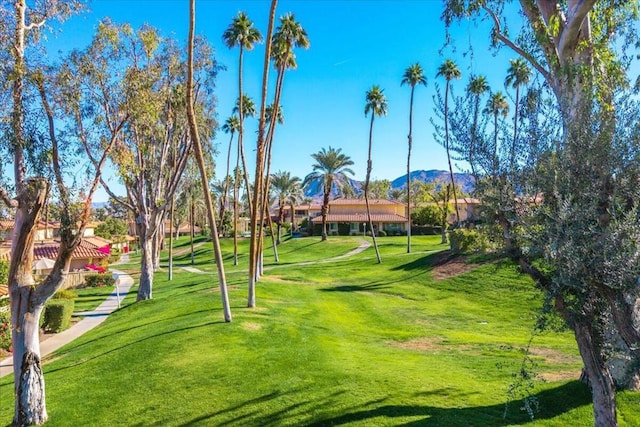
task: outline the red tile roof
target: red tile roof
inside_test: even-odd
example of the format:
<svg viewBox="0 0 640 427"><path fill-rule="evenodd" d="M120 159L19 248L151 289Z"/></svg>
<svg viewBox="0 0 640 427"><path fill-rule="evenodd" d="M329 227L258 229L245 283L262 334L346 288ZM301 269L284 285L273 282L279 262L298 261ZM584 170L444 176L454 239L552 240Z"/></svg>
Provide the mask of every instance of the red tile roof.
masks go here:
<svg viewBox="0 0 640 427"><path fill-rule="evenodd" d="M349 199L340 198L332 200L328 203L331 205L365 205L365 199ZM403 204L396 201L389 200L383 199L370 199L369 202L370 205L394 205Z"/></svg>
<svg viewBox="0 0 640 427"><path fill-rule="evenodd" d="M86 242L82 242L73 252L72 259L106 258L110 255L102 253ZM56 259L58 253L59 243L47 243L45 244L36 244L34 247L34 259L47 258L52 259Z"/></svg>
<svg viewBox="0 0 640 427"><path fill-rule="evenodd" d="M357 214L327 214L327 222L353 223L354 222L367 222L369 217L364 213ZM408 218L394 214L371 214L371 218L372 222L397 223L406 223ZM322 223L322 218L320 215L312 219L312 223Z"/></svg>

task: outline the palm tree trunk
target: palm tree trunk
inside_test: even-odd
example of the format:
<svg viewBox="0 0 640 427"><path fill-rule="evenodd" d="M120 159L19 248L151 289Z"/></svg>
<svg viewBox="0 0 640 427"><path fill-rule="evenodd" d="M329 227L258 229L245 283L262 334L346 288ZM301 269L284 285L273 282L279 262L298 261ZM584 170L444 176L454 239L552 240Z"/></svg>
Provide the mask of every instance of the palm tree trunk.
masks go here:
<svg viewBox="0 0 640 427"><path fill-rule="evenodd" d="M243 99L243 81L242 77L243 65L243 53L244 51L242 43L240 44L238 78L239 92L238 104L239 126L240 126L238 138L239 155L241 159L243 170L243 175L245 182L248 202L249 206L248 211L252 212L251 199L251 195L246 162L243 143L244 131Z"/></svg>
<svg viewBox="0 0 640 427"><path fill-rule="evenodd" d="M223 228L223 224L227 201L228 201L229 181L230 158L234 133L232 130L229 144L226 163L226 169L225 182L223 187L223 191L221 204L219 229L222 230Z"/></svg>
<svg viewBox="0 0 640 427"><path fill-rule="evenodd" d="M510 172L515 179L515 160L517 139L518 125L519 103L519 86L516 86L515 108L514 119L514 133L513 140L510 152Z"/></svg>
<svg viewBox="0 0 640 427"><path fill-rule="evenodd" d="M190 135L193 140L194 150L199 167L207 209L209 222L211 226L211 234L217 270L220 283L220 290L222 301L225 322L232 322L223 260L215 218L215 213L211 197L211 193L209 188L203 153L198 131L194 109L193 88L193 58L194 42L195 20L195 0L190 0L190 19L189 32L188 55L187 94L187 116L189 124Z"/></svg>
<svg viewBox="0 0 640 427"><path fill-rule="evenodd" d="M367 168L364 191L365 201L368 220L369 226L372 233L372 238L377 259L377 263L381 263L381 259L375 235L376 233L373 227L371 216L369 203L368 192L372 167L371 153L372 151L372 136L375 113L373 110L371 115L369 138L368 155Z"/></svg>
<svg viewBox="0 0 640 427"><path fill-rule="evenodd" d="M412 118L413 108L414 92L415 86L412 86L410 98L409 126L408 143L407 168L407 217L408 221L407 226L407 253L411 253L411 196L411 171L410 164L412 145Z"/></svg>
<svg viewBox="0 0 640 427"><path fill-rule="evenodd" d="M449 136L448 121L448 103L449 83L449 79L447 81L445 92L445 141L448 163L449 170L450 174L450 178L452 186L454 201L454 206L456 215L457 225L460 226L460 219L459 215L457 198L455 182L452 166L450 152Z"/></svg>
<svg viewBox="0 0 640 427"><path fill-rule="evenodd" d="M271 57L271 40L275 18L277 4L278 0L272 0L270 10L268 29L265 46L265 54L263 68L263 73L260 117L259 121L257 146L256 153L256 169L253 201L253 209L251 209L251 233L249 265L248 300L247 304L249 308L256 307L255 288L258 272L258 261L260 246L260 237L258 234L258 219L263 210L258 208L260 201L260 195L263 185L263 177L265 158L265 114L268 83L269 65Z"/></svg>

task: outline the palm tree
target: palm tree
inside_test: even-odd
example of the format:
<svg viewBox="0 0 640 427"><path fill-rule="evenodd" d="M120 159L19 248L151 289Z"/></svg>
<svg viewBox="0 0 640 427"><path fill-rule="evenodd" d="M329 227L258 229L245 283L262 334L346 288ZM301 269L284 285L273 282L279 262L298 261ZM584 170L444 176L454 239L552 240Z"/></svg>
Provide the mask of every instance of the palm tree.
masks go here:
<svg viewBox="0 0 640 427"><path fill-rule="evenodd" d="M190 0L190 17L188 41L188 65L186 87L187 116L189 127L189 133L192 140L196 159L199 167L208 214L208 218L212 229L211 233L214 252L220 287L225 322L231 322L232 318L230 308L226 283L226 279L215 218L215 213L208 185L207 171L204 160L204 156L197 123L194 110L194 57L195 11L195 0Z"/></svg>
<svg viewBox="0 0 640 427"><path fill-rule="evenodd" d="M505 80L505 86L510 86L514 88L516 92L515 97L514 132L512 145L510 151L510 169L513 173L515 166L515 156L517 139L519 107L520 91L520 87L527 84L529 82L531 75L531 71L524 59L520 58L514 60L510 60L510 66L507 72L507 76Z"/></svg>
<svg viewBox="0 0 640 427"><path fill-rule="evenodd" d="M244 94L236 100L236 104L231 112L236 113L241 117L255 117L257 113L255 104L252 98L245 94ZM242 140L243 134L242 128L243 124L241 124L238 141L238 159L240 159L242 163L242 170L246 188L247 194L250 194L249 182L248 177L248 172L244 147ZM251 201L249 204L249 210L251 210Z"/></svg>
<svg viewBox="0 0 640 427"><path fill-rule="evenodd" d="M493 171L494 175L498 173L498 116L501 115L505 118L507 117L509 108L506 98L502 92L499 91L492 94L487 103L483 113L492 115L494 119L494 138L493 147L494 151L493 156Z"/></svg>
<svg viewBox="0 0 640 427"><path fill-rule="evenodd" d="M371 112L371 116L369 134L368 153L367 168L364 189L364 194L369 226L372 233L372 238L378 263L381 263L381 258L375 237L375 233L371 218L368 194L372 165L371 155L372 151L372 140L374 119L376 115L379 116L387 115L387 102L382 89L379 86L375 85L366 93L365 117Z"/></svg>
<svg viewBox="0 0 640 427"><path fill-rule="evenodd" d="M291 212L291 230L290 232L292 237L296 229L295 214L295 207L299 202L303 200L304 194L302 187L301 182L298 182L290 191L289 196L289 200Z"/></svg>
<svg viewBox="0 0 640 427"><path fill-rule="evenodd" d="M230 138L226 163L226 171L223 189L222 190L220 213L220 223L219 228L222 229L223 220L228 200L228 196L230 176L229 174L230 170L230 161L233 139L235 133L239 131L239 120L238 116L234 115L227 118L227 119L222 127L222 131L226 133L230 133ZM234 224L234 233L236 232Z"/></svg>
<svg viewBox="0 0 640 427"><path fill-rule="evenodd" d="M330 146L328 150L322 149L318 152L311 155L315 162L312 167L313 171L304 178L303 187L307 188L313 184L320 185L323 191L323 201L321 209L322 221L322 234L321 241L327 241L326 226L329 202L331 192L334 185L340 190L344 185L348 185L348 180L346 174L352 175L355 173L348 167L354 164L350 157L342 153L340 148L335 149Z"/></svg>
<svg viewBox="0 0 640 427"><path fill-rule="evenodd" d="M408 84L411 88L410 100L409 123L408 145L407 164L407 187L406 191L407 199L407 216L408 220L407 233L407 253L411 253L411 230L410 201L411 173L410 163L412 146L412 127L413 105L415 87L420 84L426 86L427 82L422 68L419 63L415 63L406 69L403 75L401 85Z"/></svg>
<svg viewBox="0 0 640 427"><path fill-rule="evenodd" d="M284 209L291 195L299 185L301 181L299 177L292 177L289 172L279 171L271 175L271 186L278 200L278 213L277 234L276 245L281 244L281 227L284 222Z"/></svg>
<svg viewBox="0 0 640 427"><path fill-rule="evenodd" d="M461 73L455 62L450 59L446 59L444 63L439 67L436 76L437 77L441 76L445 78L446 82L445 91L444 117L445 123L445 144L452 187L457 221L458 225L460 224L460 219L458 209L456 190L455 181L451 161L450 150L448 120L448 98L451 79L461 79Z"/></svg>
<svg viewBox="0 0 640 427"><path fill-rule="evenodd" d="M467 86L467 91L469 95L473 97L473 106L474 104L473 118L471 132L471 139L469 149L469 156L468 160L471 166L472 174L477 183L478 177L475 168L475 159L474 161L475 152L478 147L478 124L480 109L480 103L481 97L485 92L489 91L489 86L485 77L486 76L480 75L476 76L472 75Z"/></svg>
<svg viewBox="0 0 640 427"><path fill-rule="evenodd" d="M254 23L250 20L245 12L240 11L223 33L222 37L225 44L228 48L239 47L238 78L238 102L237 107L239 119L239 131L238 142L239 148L243 161L243 167L246 173L246 163L244 159L243 139L244 131L244 119L245 109L243 104L245 100L243 89L243 77L242 79L244 50L252 50L255 44L262 42L263 38L258 29L254 28ZM248 182L246 175L245 179Z"/></svg>

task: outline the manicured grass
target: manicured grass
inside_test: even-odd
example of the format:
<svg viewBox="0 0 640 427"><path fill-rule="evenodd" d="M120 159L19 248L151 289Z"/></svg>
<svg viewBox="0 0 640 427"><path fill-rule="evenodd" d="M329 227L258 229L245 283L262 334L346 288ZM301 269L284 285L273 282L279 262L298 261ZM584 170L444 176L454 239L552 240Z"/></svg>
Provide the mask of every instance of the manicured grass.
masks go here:
<svg viewBox="0 0 640 427"><path fill-rule="evenodd" d="M437 237L415 236L412 254L405 254L406 238L380 238L383 264L376 264L372 247L358 255L332 262L302 265L306 252L311 259L322 259L323 250L330 256L350 251L361 243L359 238L334 238L320 244L315 238L289 240L281 246L281 265L264 262L270 266L257 286L258 309L246 309L246 263L227 270L234 321L228 325L222 321L217 280L210 262L210 246L196 257L196 267L210 272L196 275L176 268L174 281L168 283L165 271L155 275L154 300L130 305L112 315L104 324L59 351L45 367L50 425L139 426L229 425L236 426L406 425L449 426L497 426L518 425L555 426L586 426L592 424L589 389L575 380L581 365L571 333L546 332L533 339L531 357L537 366L534 372L550 381L537 381L532 392L540 406L533 423L522 409L522 395L509 396L507 391L522 363L524 351L530 341L540 298L530 282L507 263L489 263L456 277L434 282L431 265L436 251L442 248ZM618 398L621 426L640 426L639 393L620 393ZM13 410L11 377L0 379L0 424L10 422ZM512 399L505 417L505 402Z"/></svg>

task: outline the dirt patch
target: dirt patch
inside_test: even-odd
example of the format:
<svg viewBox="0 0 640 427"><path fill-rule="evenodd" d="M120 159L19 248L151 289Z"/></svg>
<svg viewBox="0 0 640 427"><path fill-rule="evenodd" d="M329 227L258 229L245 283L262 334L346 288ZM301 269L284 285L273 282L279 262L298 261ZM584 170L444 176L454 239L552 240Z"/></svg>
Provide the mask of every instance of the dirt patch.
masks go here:
<svg viewBox="0 0 640 427"><path fill-rule="evenodd" d="M397 347L405 349L423 351L437 351L441 349L442 338L438 337L421 337L413 340L398 342L400 341L392 341L391 344Z"/></svg>
<svg viewBox="0 0 640 427"><path fill-rule="evenodd" d="M450 251L444 251L435 255L431 261L432 269L432 275L435 280L443 280L469 271L480 265L469 263L466 257L453 255Z"/></svg>
<svg viewBox="0 0 640 427"><path fill-rule="evenodd" d="M529 352L530 356L542 357L545 361L547 363L555 365L560 364L580 364L581 360L579 356L570 354L563 353L553 349L533 347L529 348Z"/></svg>
<svg viewBox="0 0 640 427"><path fill-rule="evenodd" d="M563 381L570 380L576 380L580 378L581 373L579 369L575 370L566 370L554 372L543 372L538 374L538 377L547 382Z"/></svg>
<svg viewBox="0 0 640 427"><path fill-rule="evenodd" d="M257 323L251 322L243 322L241 325L242 328L246 330L253 331L257 331L261 329L262 327L262 325Z"/></svg>

